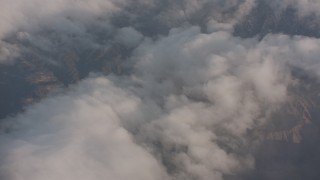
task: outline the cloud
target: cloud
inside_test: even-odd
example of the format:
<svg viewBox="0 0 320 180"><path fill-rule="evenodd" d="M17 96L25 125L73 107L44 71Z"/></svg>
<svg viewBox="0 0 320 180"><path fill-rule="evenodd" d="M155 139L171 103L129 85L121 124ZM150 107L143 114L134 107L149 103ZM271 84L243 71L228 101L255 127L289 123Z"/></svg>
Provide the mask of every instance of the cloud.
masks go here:
<svg viewBox="0 0 320 180"><path fill-rule="evenodd" d="M5 163L0 167L3 178L18 179L23 176L32 179L43 178L44 174L52 173L52 177L70 179L104 178L125 179L131 178L148 179L223 179L223 175L232 175L253 168L254 160L249 151L245 151L249 139L246 135L248 129L253 129L266 122L269 113L274 111L287 100L287 88L292 80L283 61L266 53L275 41L268 39L261 42L254 39L241 39L234 37L228 32L217 31L210 34L202 34L199 27L172 29L168 36L153 40L146 38L134 51L128 63L134 65L133 72L130 76L116 77L96 77L88 79L71 88L67 94L54 96L30 108L23 114L9 120L14 125L8 126L10 133L2 135L1 146L7 147L1 153ZM136 162L143 163L136 167ZM23 164L34 164L27 167ZM131 174L138 171L137 175Z"/></svg>
<svg viewBox="0 0 320 180"><path fill-rule="evenodd" d="M1 42L0 45L0 64L5 63L5 64L10 63L17 57L19 56L19 49L14 45L3 42Z"/></svg>
<svg viewBox="0 0 320 180"><path fill-rule="evenodd" d="M301 17L306 16L314 15L319 16L320 10L320 3L319 1L309 0L287 0L281 1L273 0L275 1L271 1L271 5L272 5L277 8L284 9L290 7L295 9L298 10L298 13Z"/></svg>
<svg viewBox="0 0 320 180"><path fill-rule="evenodd" d="M4 179L101 179L143 179L147 180L152 179L166 179L166 175L161 166L149 152L136 144L131 134L121 126L120 117L127 113L129 113L140 105L139 99L132 97L121 89L116 87L107 79L101 77L99 78L89 79L76 86L67 94L54 97L45 100L39 104L32 107L24 114L15 119L16 123L13 127L13 131L8 135L1 134L1 153L2 164L0 167L0 177Z"/></svg>
<svg viewBox="0 0 320 180"><path fill-rule="evenodd" d="M142 40L143 36L142 34L131 27L125 27L120 29L119 28L118 34L117 32L115 40L124 45L130 47L136 47Z"/></svg>
<svg viewBox="0 0 320 180"><path fill-rule="evenodd" d="M76 2L71 0L60 0L53 3L49 1L41 1L35 0L26 2L24 1L18 0L13 3L11 1L1 0L3 5L1 9L1 13L3 18L1 23L0 36L2 38L7 34L20 28L26 28L28 29L36 27L33 25L39 24L39 22L43 22L44 20L52 26L59 20L61 24L68 16L71 18L75 18L75 17L79 20L90 20L90 16L98 15L103 12L108 11L112 11L115 7L112 1L102 1L96 0L95 2L89 3L89 1ZM41 10L37 9L42 6Z"/></svg>
<svg viewBox="0 0 320 180"><path fill-rule="evenodd" d="M26 2L21 0L17 0L13 3L10 1L2 0L1 15L2 19L0 29L0 40L12 44L18 44L18 49L32 49L19 39L19 34L29 34L28 42L45 51L48 51L61 48L61 43L66 44L76 39L78 44L91 44L91 47L100 47L107 44L110 45L113 37L119 38L118 32L120 33L131 28L136 30L144 35L153 36L159 35L158 32L165 33L169 31L172 27L177 27L190 24L204 26L210 21L218 21L226 27L231 26L247 14L254 5L253 0L239 1L221 1L217 0L213 1L204 0L198 1L183 0L175 1L147 0L134 1L128 0L115 1L111 0L103 1L99 0L89 1L60 0L53 3L47 0L43 1L35 0ZM225 13L225 11L233 12L230 9L238 9L233 13ZM50 40L43 46L43 39ZM121 39L125 38L129 35L124 35ZM15 55L10 59L16 59ZM37 7L41 7L40 11Z"/></svg>
<svg viewBox="0 0 320 180"><path fill-rule="evenodd" d="M114 2L110 0L106 1L94 0L96 1L85 1L61 0L55 2L34 0L28 2L21 0L12 1L2 0L1 2L0 15L2 18L0 25L0 40L2 45L6 43L17 47L17 49L31 49L30 46L26 45L25 41L31 41L31 43L45 50L50 49L52 50L52 47L57 46L54 42L60 39L65 39L69 36L81 36L84 42L89 41L86 37L88 26L92 26L95 24L97 17L107 17L118 10L119 10L121 5L124 1L120 1ZM16 58L15 54L11 56L7 55L6 58L2 57L2 63L7 58L12 60ZM21 42L21 34L28 34L29 38ZM43 39L47 40L45 46L43 46ZM45 37L41 36L42 32L46 32ZM48 31L55 32L49 36ZM100 28L102 28L108 25L101 25Z"/></svg>
<svg viewBox="0 0 320 180"><path fill-rule="evenodd" d="M5 3L12 12L0 12L6 14L0 33L3 49L0 49L0 61L16 57L22 52L31 52L59 62L58 54L69 48L78 49L81 61L92 62L96 59L84 58L88 49L107 51L114 48L114 54L108 55L103 61L119 57L130 71L120 76L111 75L107 76L93 75L57 94L51 96L34 105L27 107L26 111L1 122L0 147L0 178L12 180L28 179L113 179L117 180L136 179L189 180L193 179L206 180L212 179L221 180L228 176L234 176L254 168L255 162L251 149L253 138L247 133L258 130L268 123L273 113L277 112L290 99L288 89L297 84L290 68L296 66L317 77L319 76L317 59L320 46L319 39L299 36L269 35L260 40L254 38L244 39L232 36L233 26L249 13L255 5L255 1L188 1L138 1L147 9L131 8L132 1L81 1L61 0L55 3L33 0L32 6L23 1L17 1L16 4ZM168 26L168 33L147 34L141 27L150 25L146 19L150 20L161 27ZM118 19L117 15L128 17L128 21L113 23L113 18ZM34 5L43 7L43 10L35 11ZM204 23L193 23L198 19L205 19ZM67 66L77 66L70 62Z"/></svg>

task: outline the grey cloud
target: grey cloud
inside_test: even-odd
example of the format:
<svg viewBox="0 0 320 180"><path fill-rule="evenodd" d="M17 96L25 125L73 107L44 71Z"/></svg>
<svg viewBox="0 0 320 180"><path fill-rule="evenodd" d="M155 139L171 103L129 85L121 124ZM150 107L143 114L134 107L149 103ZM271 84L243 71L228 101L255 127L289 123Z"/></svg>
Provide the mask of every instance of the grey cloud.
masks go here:
<svg viewBox="0 0 320 180"><path fill-rule="evenodd" d="M0 64L3 63L12 63L12 60L13 62L15 58L19 56L19 50L17 46L7 43L3 42L2 42L0 44Z"/></svg>
<svg viewBox="0 0 320 180"><path fill-rule="evenodd" d="M275 7L283 9L290 7L292 7L298 10L300 16L304 16L315 15L319 16L320 10L320 3L319 1L309 0L302 0L304 1L296 0L286 0L282 1L275 0L271 1Z"/></svg>
<svg viewBox="0 0 320 180"><path fill-rule="evenodd" d="M119 28L118 34L117 32L115 40L124 45L130 47L136 47L142 41L143 37L143 35L131 27L125 27L120 29Z"/></svg>

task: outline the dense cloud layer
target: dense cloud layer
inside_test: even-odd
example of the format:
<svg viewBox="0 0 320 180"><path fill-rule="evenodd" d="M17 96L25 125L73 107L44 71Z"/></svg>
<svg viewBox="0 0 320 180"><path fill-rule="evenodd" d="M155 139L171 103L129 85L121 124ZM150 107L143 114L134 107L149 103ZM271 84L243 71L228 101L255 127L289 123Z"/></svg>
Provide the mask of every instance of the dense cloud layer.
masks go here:
<svg viewBox="0 0 320 180"><path fill-rule="evenodd" d="M207 0L195 1L142 1L134 2L146 9L135 9L131 1L80 1L62 0L54 3L47 1L34 1L32 5L23 1L17 1L13 4L3 0L9 11L2 11L4 19L0 27L1 48L0 53L0 63L19 57L19 52L34 51L23 43L27 41L41 53L59 53L62 49L55 40L63 41L63 47L73 46L97 49L122 46L126 48L117 57L124 57L124 67L129 71L120 76L95 74L61 92L51 96L34 105L28 107L24 113L2 120L0 127L0 178L9 180L72 179L106 179L125 180L129 179L154 180L210 180L221 180L255 168L255 160L251 152L263 137L258 130L270 121L273 113L280 109L290 98L287 90L300 84L292 75L291 67L299 67L318 79L319 71L320 40L301 36L269 35L260 41L254 38L244 39L233 36L233 26L246 16L255 5L256 1L211 1ZM159 27L169 27L167 34L154 32L150 34L145 28L151 25L149 17L158 23ZM112 23L123 16L131 18L122 25ZM43 58L46 63L60 63L52 56ZM40 12L35 11L34 5L43 7ZM197 19L207 19L201 23L195 24Z"/></svg>

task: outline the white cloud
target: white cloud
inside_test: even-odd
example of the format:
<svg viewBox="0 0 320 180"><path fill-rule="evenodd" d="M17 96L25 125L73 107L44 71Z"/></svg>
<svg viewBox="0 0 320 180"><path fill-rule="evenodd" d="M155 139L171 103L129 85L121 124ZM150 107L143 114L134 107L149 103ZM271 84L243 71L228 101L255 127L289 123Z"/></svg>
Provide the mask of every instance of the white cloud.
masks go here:
<svg viewBox="0 0 320 180"><path fill-rule="evenodd" d="M103 14L111 13L117 9L117 7L112 0L105 1L97 0L91 1L87 1L59 0L54 2L45 0L46 1L35 0L31 1L15 0L14 2L7 0L1 0L1 15L2 19L0 29L0 38L2 38L7 34L20 28L27 28L28 30L41 27L39 23L47 23L51 26L68 25L73 25L69 23L65 24L60 24L65 21L67 17L82 21L87 21L96 16Z"/></svg>
<svg viewBox="0 0 320 180"><path fill-rule="evenodd" d="M263 111L269 111L286 100L286 87L290 81L283 73L281 63L263 56L252 59L248 51L260 52L252 45L260 43L254 40L243 40L233 37L227 32L217 32L210 34L202 34L197 26L186 29L173 29L168 37L163 37L155 41L147 39L138 47L130 61L136 65L132 77L110 77L119 87L103 77L86 80L70 90L68 94L50 98L32 107L25 113L13 119L15 123L10 133L2 135L1 145L6 147L1 154L5 163L0 167L3 178L22 179L42 179L46 176L63 179L102 179L106 178L119 179L190 179L194 177L198 179L222 179L224 174L233 174L252 167L254 162L250 154L239 154L240 149L234 148L227 152L219 143L225 143L222 137L227 137L245 143L246 130L252 128L261 118ZM173 171L168 176L163 169L167 168L163 161L173 165ZM222 68L216 68L217 63Z"/></svg>
<svg viewBox="0 0 320 180"><path fill-rule="evenodd" d="M147 38L130 25L117 29L109 25L102 26L115 34L114 41L134 49L127 63L133 72L127 76L91 77L68 89L66 93L53 96L27 108L26 112L5 120L1 125L3 131L0 136L0 159L0 178L16 180L59 179L112 179L116 180L137 179L142 180L223 179L223 175L235 175L240 172L254 167L254 160L250 152L242 149L250 145L246 135L248 130L254 129L267 122L269 115L280 107L288 98L287 89L293 82L289 66L297 66L319 77L319 65L318 61L320 44L319 39L302 37L291 37L284 35L269 35L261 41L254 39L243 39L232 36L232 24L248 12L254 5L254 1L225 1L220 7L239 7L230 22L222 23L215 19L218 15L209 17L208 30L209 34L203 34L199 26L172 28L167 36L162 35ZM34 1L32 6L20 0L15 4L6 3L11 12L1 12L7 14L0 30L0 38L20 27L27 27L25 31L19 31L18 38L23 40L30 39L50 51L50 38L38 38L32 34L40 28L49 27L62 34L70 32L82 35L90 47L94 42L85 27L93 19L102 14L117 11L119 4L123 5L128 1L80 1L63 0L53 3L46 1ZM207 1L183 1L174 4L185 11L176 12L163 8L169 13L156 15L164 21L167 17L180 20L194 15L206 5ZM4 44L4 48L0 61L17 52L14 46ZM44 6L42 11L34 11L34 5ZM140 1L149 6L152 1ZM21 17L27 13L29 18Z"/></svg>
<svg viewBox="0 0 320 180"><path fill-rule="evenodd" d="M254 167L254 160L249 151L244 154L242 148L248 145L246 134L248 129L254 129L269 118L269 113L274 111L287 100L287 88L292 82L288 65L297 65L301 67L316 67L317 63L312 58L316 57L319 45L317 39L279 35L268 36L260 42L254 39L242 39L234 37L228 32L219 31L208 34L201 33L198 27L173 29L168 36L153 40L146 38L135 50L128 63L134 64L133 75L120 77L100 77L90 78L71 88L68 94L53 96L30 108L26 112L8 120L12 124L8 134L2 133L0 144L5 148L1 150L0 156L4 163L1 164L1 176L6 179L42 179L46 177L65 179L192 179L222 179L225 174L234 174ZM299 56L308 58L303 65L299 64Z"/></svg>
<svg viewBox="0 0 320 180"><path fill-rule="evenodd" d="M129 112L141 104L138 99L132 97L122 90L116 87L108 80L104 78L97 78L84 81L68 94L50 98L45 100L39 104L32 107L24 114L19 116L15 119L16 123L11 134L7 135L2 134L0 141L2 147L0 152L2 161L0 168L0 175L1 179L31 179L35 180L46 179L113 179L124 180L129 179L144 180L158 180L166 179L166 175L161 166L153 156L148 151L137 145L129 132L121 126L120 117Z"/></svg>

